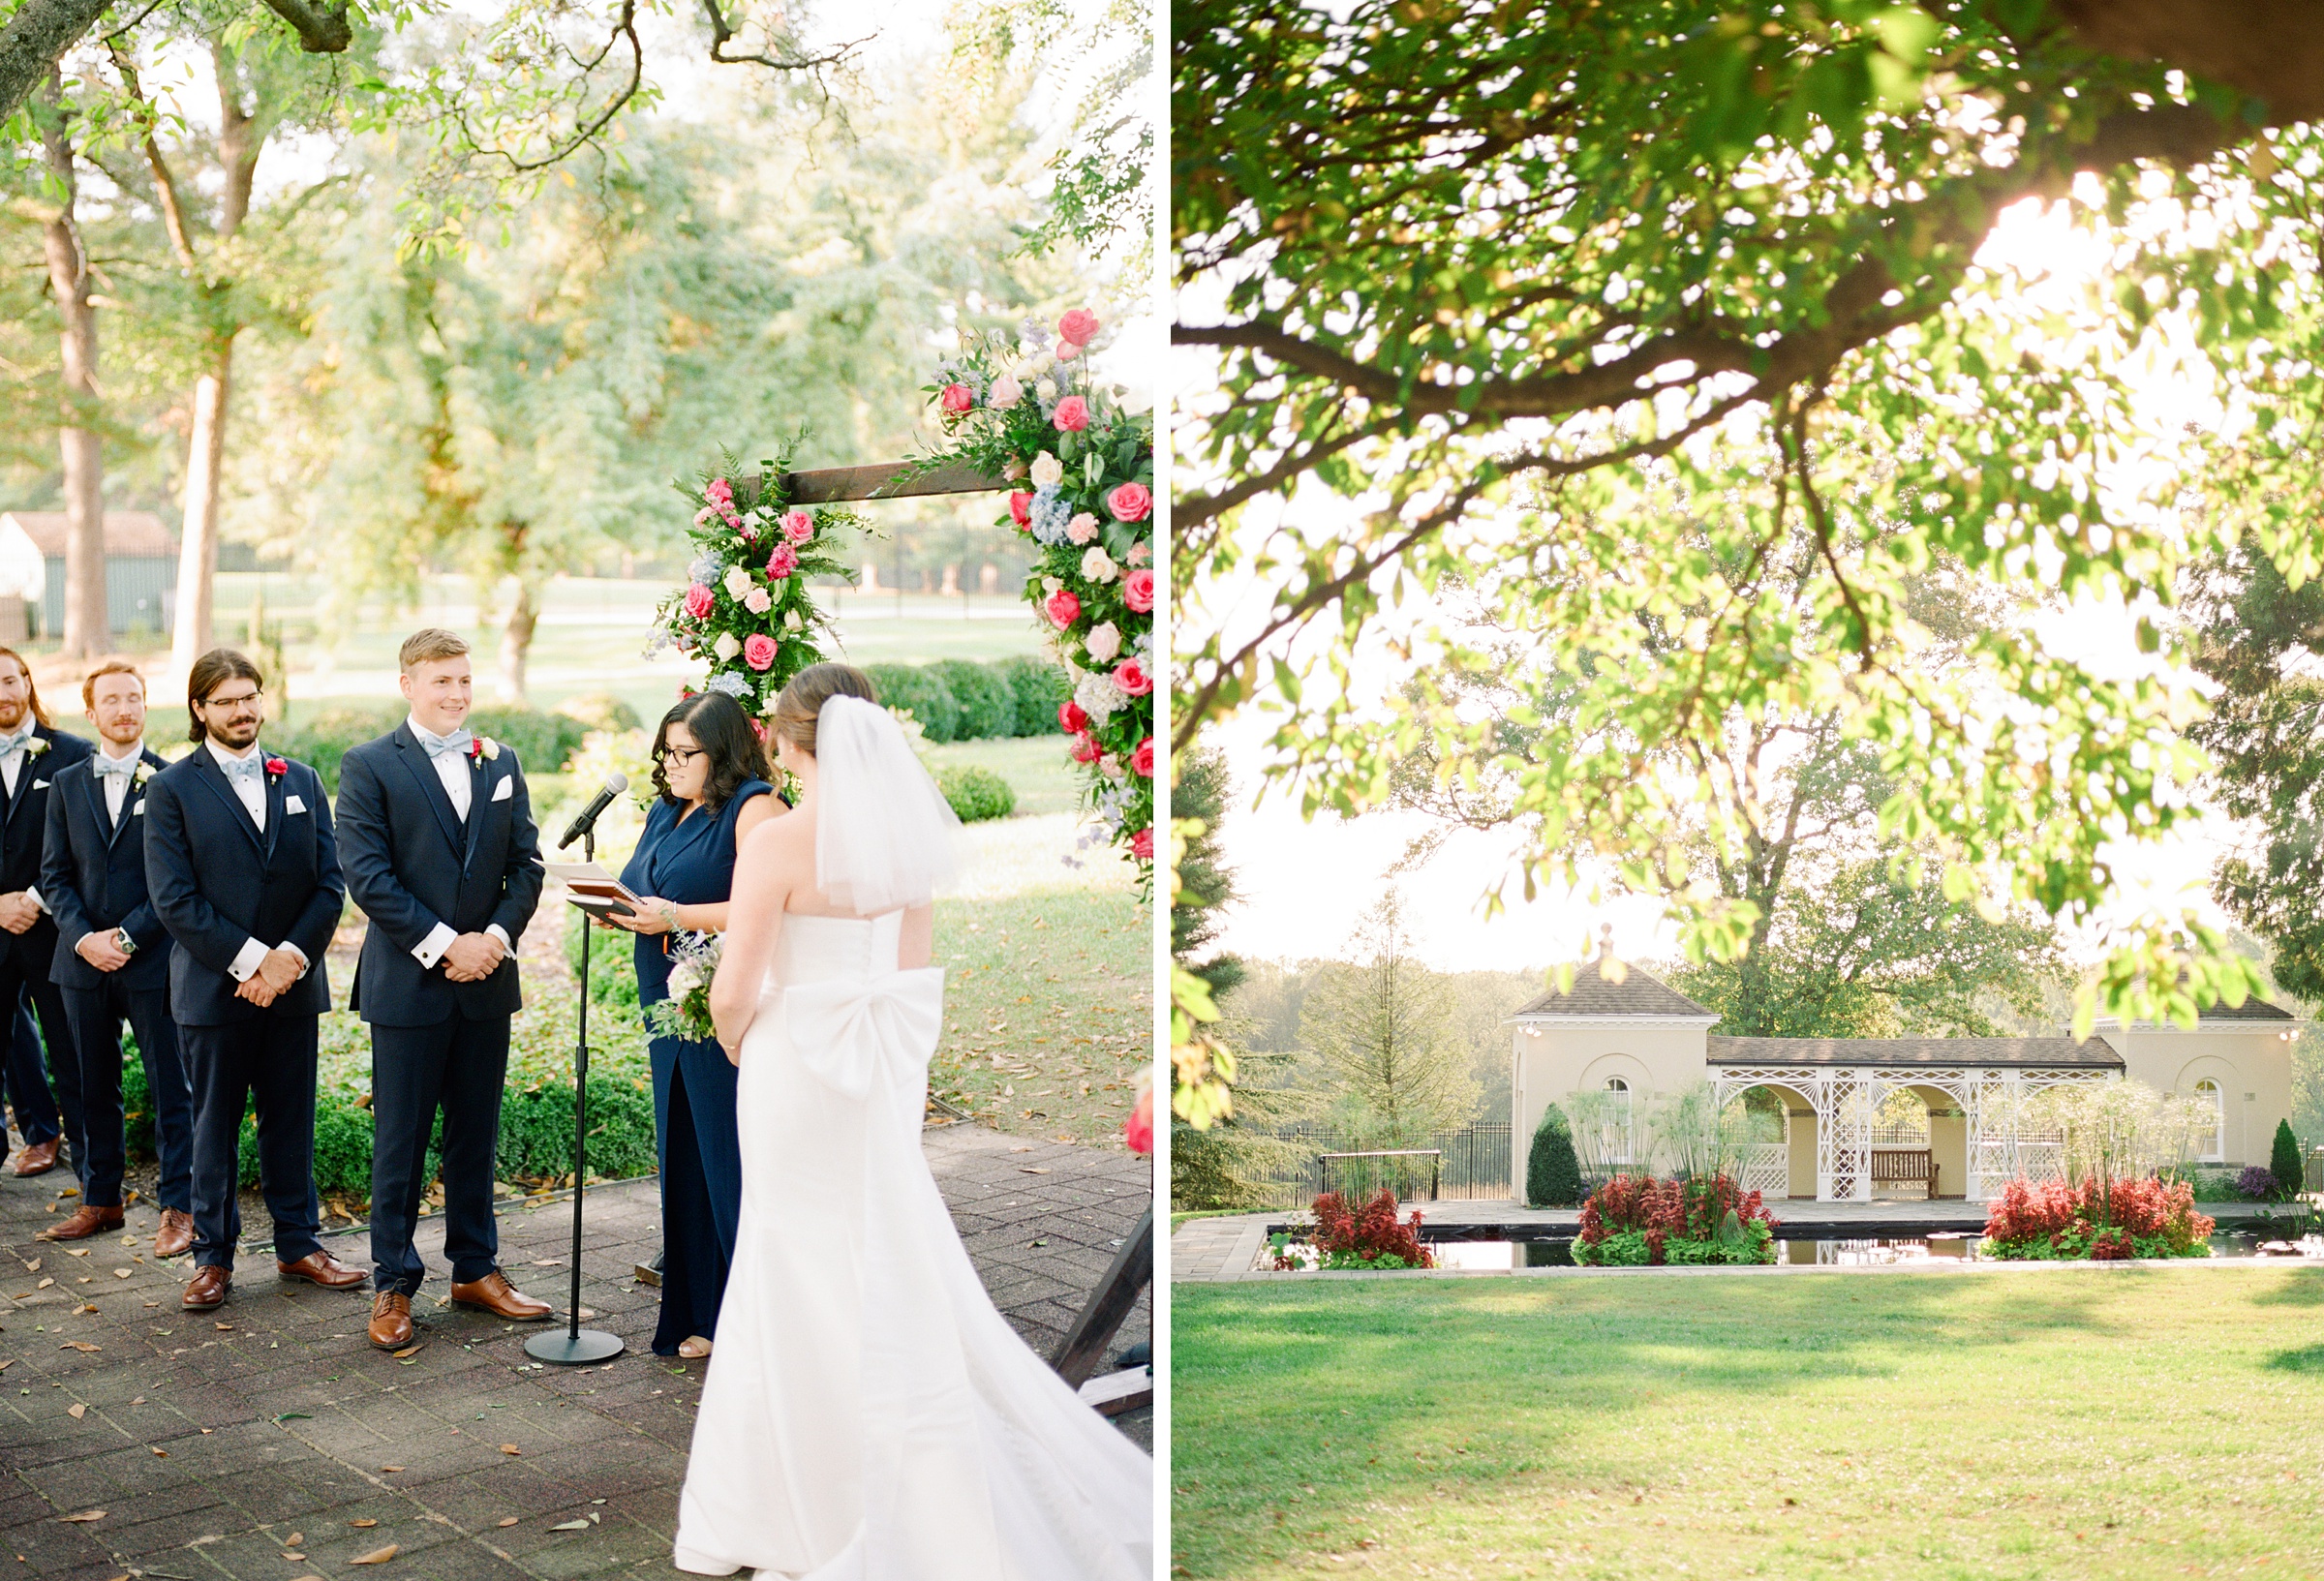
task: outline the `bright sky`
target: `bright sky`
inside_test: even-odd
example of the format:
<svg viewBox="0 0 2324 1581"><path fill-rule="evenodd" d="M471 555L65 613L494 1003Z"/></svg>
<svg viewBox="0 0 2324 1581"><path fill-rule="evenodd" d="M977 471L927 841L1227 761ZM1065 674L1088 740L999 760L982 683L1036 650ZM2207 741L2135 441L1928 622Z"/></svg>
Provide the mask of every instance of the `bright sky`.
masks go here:
<svg viewBox="0 0 2324 1581"><path fill-rule="evenodd" d="M1326 814L1303 820L1295 798L1277 790L1258 794L1271 719L1249 709L1211 736L1235 771L1238 799L1221 836L1245 898L1231 912L1221 947L1252 958L1289 959L1340 953L1357 915L1372 902L1412 841L1432 825L1415 813L1376 813L1350 822ZM1594 904L1584 895L1553 894L1527 903L1513 884L1505 912L1487 918L1483 898L1510 871L1510 842L1500 836L1457 835L1423 866L1396 876L1413 909L1422 958L1442 969L1535 969L1584 956L1603 923L1612 924L1617 953L1634 959L1669 958L1677 954L1677 933L1651 901L1628 898ZM2209 874L2235 830L2217 818L2197 831L2108 850L2120 883L2111 921L2193 903L2215 925L2228 921L2209 897ZM2030 203L2008 213L1980 258L2051 278L2028 294L2074 293L2104 267L2103 245L2067 225L2063 207L2045 213ZM2136 613L2118 604L2080 604L2038 621L2050 651L2111 674L2154 667L2132 639ZM2219 414L2207 390L2172 367L2156 366L2139 380L2144 428L2166 435L2185 422L2215 422ZM1245 578L1200 588L1199 606L1232 628L1265 610L1263 591ZM1375 695L1403 673L1403 666L1377 650L1359 655L1357 686ZM1346 502L1317 490L1295 502L1300 521L1323 525L1347 512ZM1172 373L1178 399L1201 398L1208 379L1199 358L1180 355ZM2130 476L2167 464L2156 456L2129 469ZM1181 300L1181 312L1200 319L1199 304Z"/></svg>

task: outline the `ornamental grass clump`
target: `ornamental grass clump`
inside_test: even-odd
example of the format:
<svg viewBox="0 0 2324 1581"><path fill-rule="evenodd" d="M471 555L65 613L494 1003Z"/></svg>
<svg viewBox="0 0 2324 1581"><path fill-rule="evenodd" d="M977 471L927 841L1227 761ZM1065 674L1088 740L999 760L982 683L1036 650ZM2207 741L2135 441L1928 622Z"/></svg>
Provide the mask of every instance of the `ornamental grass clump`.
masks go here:
<svg viewBox="0 0 2324 1581"><path fill-rule="evenodd" d="M1572 1251L1576 1264L1605 1266L1750 1264L1774 1262L1773 1231L1778 1223L1764 1208L1759 1191L1744 1191L1731 1177L1723 1173L1685 1180L1658 1179L1650 1175L1616 1175L1593 1192L1581 1211L1580 1231Z"/></svg>
<svg viewBox="0 0 2324 1581"><path fill-rule="evenodd" d="M2099 1180L2029 1182L2022 1178L2010 1182L1990 1209L1982 1255L2005 1260L2086 1261L2207 1257L2216 1221L2195 1211L2192 1187L2185 1180L2116 1179L2104 1190Z"/></svg>
<svg viewBox="0 0 2324 1581"><path fill-rule="evenodd" d="M1408 1221L1398 1220L1396 1198L1385 1188L1355 1207L1339 1192L1322 1194L1313 1201L1314 1239L1321 1265L1326 1270L1356 1269L1423 1268L1436 1266L1433 1256L1418 1237L1422 1216L1416 1210Z"/></svg>

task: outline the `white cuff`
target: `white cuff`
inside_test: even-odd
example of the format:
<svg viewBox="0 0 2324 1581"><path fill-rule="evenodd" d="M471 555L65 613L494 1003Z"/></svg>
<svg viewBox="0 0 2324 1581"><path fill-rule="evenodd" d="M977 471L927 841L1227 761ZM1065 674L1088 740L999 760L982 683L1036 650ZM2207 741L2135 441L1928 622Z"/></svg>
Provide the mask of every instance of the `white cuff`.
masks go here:
<svg viewBox="0 0 2324 1581"><path fill-rule="evenodd" d="M411 954L424 967L433 967L458 936L452 927L440 922Z"/></svg>
<svg viewBox="0 0 2324 1581"><path fill-rule="evenodd" d="M254 937L250 937L228 968L229 975L238 982L247 982L257 971L267 952L266 947Z"/></svg>
<svg viewBox="0 0 2324 1581"><path fill-rule="evenodd" d="M513 953L513 943L502 926L496 923L488 925L484 931L499 940L506 951Z"/></svg>
<svg viewBox="0 0 2324 1581"><path fill-rule="evenodd" d="M301 949L292 942L287 940L277 947L294 956L299 964L302 978L311 967L311 961Z"/></svg>
<svg viewBox="0 0 2324 1581"><path fill-rule="evenodd" d="M36 888L29 888L23 893L45 915L49 914L49 908Z"/></svg>

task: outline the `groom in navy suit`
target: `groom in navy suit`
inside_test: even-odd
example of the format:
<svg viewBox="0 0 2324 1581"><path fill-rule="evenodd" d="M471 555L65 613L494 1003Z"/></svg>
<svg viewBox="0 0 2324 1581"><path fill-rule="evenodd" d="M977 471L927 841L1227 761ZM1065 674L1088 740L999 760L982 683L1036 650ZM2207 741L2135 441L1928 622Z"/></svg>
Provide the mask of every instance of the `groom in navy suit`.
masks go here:
<svg viewBox="0 0 2324 1581"><path fill-rule="evenodd" d="M345 892L327 800L312 767L266 753L258 741L263 714L262 675L246 655L217 648L198 658L188 677L189 734L197 748L147 783L145 855L148 895L173 941L168 986L195 1107L192 1189L197 1271L180 1299L186 1310L213 1310L228 1299L240 1223L237 1196L239 1128L247 1101L255 1104L260 1184L273 1223L277 1274L333 1289L353 1289L364 1275L322 1251L313 1169L319 1018L331 1007L323 958L341 916Z"/></svg>
<svg viewBox="0 0 2324 1581"><path fill-rule="evenodd" d="M451 1302L520 1322L547 1318L551 1306L514 1290L500 1268L492 1201L499 1122L512 1015L522 1003L514 947L538 903L544 873L524 777L514 752L466 728L474 692L468 643L450 631L425 628L407 639L400 652L400 684L413 712L395 731L348 750L341 767L339 826L351 894L368 920L352 1003L372 1029L375 1125L372 1209L375 1300L368 1337L382 1350L396 1350L412 1342L411 1303L427 1272L413 1243L431 1131L441 1107L446 1255L452 1264Z"/></svg>
<svg viewBox="0 0 2324 1581"><path fill-rule="evenodd" d="M70 1218L39 1233L42 1240L78 1240L122 1227L126 1127L123 1104L121 1024L125 1017L133 1027L147 1081L161 1170L157 1188L162 1222L151 1245L155 1259L169 1259L190 1250L193 1240L190 1194L192 1106L168 996L171 942L147 896L144 864L145 784L168 764L143 745L147 715L144 681L130 660L110 658L83 680L84 705L100 735L100 750L52 775L40 889L58 928L50 975L64 996L73 1044L59 1056L74 1062L83 1122L76 1143L82 1161L82 1202Z"/></svg>

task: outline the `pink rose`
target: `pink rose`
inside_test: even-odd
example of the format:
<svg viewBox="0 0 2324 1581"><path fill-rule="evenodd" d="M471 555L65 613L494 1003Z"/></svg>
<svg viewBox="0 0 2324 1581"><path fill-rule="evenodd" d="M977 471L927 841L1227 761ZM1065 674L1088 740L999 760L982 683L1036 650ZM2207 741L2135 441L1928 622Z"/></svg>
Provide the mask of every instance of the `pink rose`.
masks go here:
<svg viewBox="0 0 2324 1581"><path fill-rule="evenodd" d="M1151 861L1153 857L1153 836L1151 827L1138 831L1134 834L1130 842L1131 851L1134 857L1143 861Z"/></svg>
<svg viewBox="0 0 2324 1581"><path fill-rule="evenodd" d="M962 414L971 410L974 401L973 392L963 383L954 382L945 386L939 394L939 403L942 410L949 414Z"/></svg>
<svg viewBox="0 0 2324 1581"><path fill-rule="evenodd" d="M1089 422L1089 414L1086 402L1082 396L1065 396L1055 409L1053 420L1056 429L1063 432L1078 432L1087 429Z"/></svg>
<svg viewBox="0 0 2324 1581"><path fill-rule="evenodd" d="M776 545L767 564L767 572L771 579L780 580L793 574L797 570L798 559L796 552L788 542Z"/></svg>
<svg viewBox="0 0 2324 1581"><path fill-rule="evenodd" d="M1077 702L1069 699L1059 704L1058 718L1060 729L1066 734L1078 734L1086 730L1088 722L1086 714Z"/></svg>
<svg viewBox="0 0 2324 1581"><path fill-rule="evenodd" d="M697 620L707 618L715 606L714 594L708 587L698 583L690 584L685 594L684 607L688 616Z"/></svg>
<svg viewBox="0 0 2324 1581"><path fill-rule="evenodd" d="M698 527L702 526L709 522L716 513L715 509L711 506L705 504L695 515L693 519L694 525Z"/></svg>
<svg viewBox="0 0 2324 1581"><path fill-rule="evenodd" d="M803 509L795 509L786 513L781 519L781 529L792 544L803 544L812 537L814 532L814 523L810 514Z"/></svg>
<svg viewBox="0 0 2324 1581"><path fill-rule="evenodd" d="M1150 490L1146 485L1133 481L1119 485L1109 493L1107 500L1108 507L1117 521L1134 522L1146 519L1150 513L1153 502Z"/></svg>
<svg viewBox="0 0 2324 1581"><path fill-rule="evenodd" d="M1151 1154L1153 1147L1154 1093L1150 1083L1140 1095L1131 1112L1122 1125L1125 1143L1132 1152L1138 1154Z"/></svg>
<svg viewBox="0 0 2324 1581"><path fill-rule="evenodd" d="M1076 735L1070 755L1074 761L1085 765L1096 762L1103 754L1103 747L1090 732L1084 730Z"/></svg>
<svg viewBox="0 0 2324 1581"><path fill-rule="evenodd" d="M1057 322L1056 329L1061 340L1076 346L1086 346L1098 330L1099 321L1095 315L1086 310L1077 308L1064 314Z"/></svg>
<svg viewBox="0 0 2324 1581"><path fill-rule="evenodd" d="M1142 740L1131 755L1130 766L1135 773L1144 777L1152 777L1154 771L1154 740L1149 736Z"/></svg>
<svg viewBox="0 0 2324 1581"><path fill-rule="evenodd" d="M1045 601L1043 608L1055 625L1060 629L1068 628L1081 615L1081 602L1071 590L1059 589Z"/></svg>
<svg viewBox="0 0 2324 1581"><path fill-rule="evenodd" d="M1056 360L1066 362L1076 359L1082 352L1083 349L1080 345L1070 342L1066 342L1059 345L1055 353Z"/></svg>
<svg viewBox="0 0 2324 1581"><path fill-rule="evenodd" d="M732 505L733 494L730 482L722 477L712 480L704 489L704 496L712 504L723 510Z"/></svg>
<svg viewBox="0 0 2324 1581"><path fill-rule="evenodd" d="M777 655L777 643L773 638L763 633L756 633L746 639L744 646L744 657L749 666L755 671L764 672L772 666Z"/></svg>
<svg viewBox="0 0 2324 1581"><path fill-rule="evenodd" d="M1029 529L1029 509L1034 497L1031 493L1020 491L1011 494L1009 503L1012 518L1021 529Z"/></svg>
<svg viewBox="0 0 2324 1581"><path fill-rule="evenodd" d="M1149 567L1130 571L1123 581L1123 593L1125 604L1133 613L1149 613L1153 608L1155 596L1154 573Z"/></svg>
<svg viewBox="0 0 2324 1581"><path fill-rule="evenodd" d="M1126 695L1134 697L1147 694L1152 689L1152 682L1138 659L1129 659L1116 667L1112 678L1116 687Z"/></svg>

